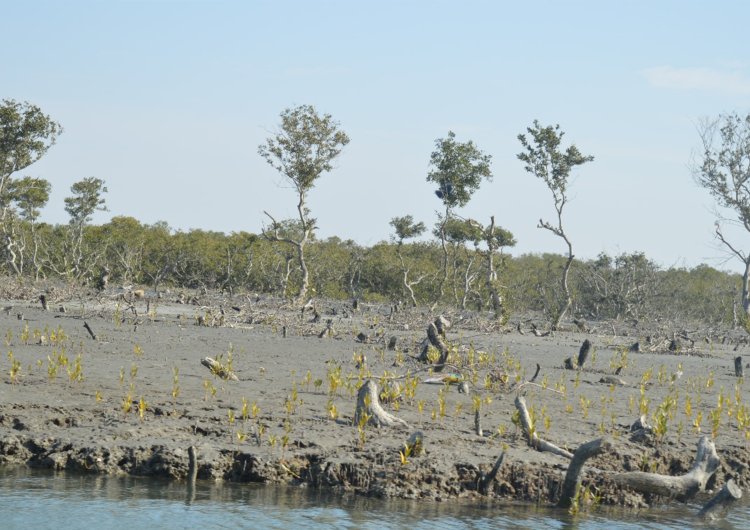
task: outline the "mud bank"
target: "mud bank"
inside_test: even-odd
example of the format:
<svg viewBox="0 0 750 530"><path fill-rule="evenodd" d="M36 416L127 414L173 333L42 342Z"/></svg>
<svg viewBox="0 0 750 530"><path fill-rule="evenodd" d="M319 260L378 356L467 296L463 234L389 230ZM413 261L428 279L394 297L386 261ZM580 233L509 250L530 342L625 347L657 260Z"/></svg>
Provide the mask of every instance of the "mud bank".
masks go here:
<svg viewBox="0 0 750 530"><path fill-rule="evenodd" d="M469 382L469 393L461 393L457 384L430 384L431 374L415 359L434 315L419 311L393 313L387 307L320 302L305 313L259 297L185 297L194 304L175 304L176 296L123 301L113 292L94 298L51 296L47 312L34 299L6 301L0 324L6 350L0 362L0 462L88 473L125 474L187 480L190 446L198 451L197 479L304 485L373 496L437 500L485 498L543 503L557 502L569 459L531 448L519 426L514 397L524 393L538 436L570 451L600 436L612 441L612 450L587 462L583 472L584 501L642 509L669 499L628 490L612 481L615 474L634 470L681 476L691 468L699 436L712 437L722 464L706 486L715 490L732 477L745 491L750 483L750 457L747 450L746 385L734 375L734 358L747 349L740 336L708 330L683 338L679 351L669 351L669 330L621 325L598 325L593 332L567 331L540 337L510 324L501 328L473 313L445 314L453 324L445 338L451 350L445 372ZM357 389L366 378L378 382L386 410L409 425L377 428L353 424ZM576 356L584 338L594 345L582 369L564 369L564 359ZM200 363L207 355L233 370L238 381L223 380ZM643 413L656 431L645 437L632 436L631 424ZM484 495L478 485L502 452L506 458ZM404 444L414 431L423 432L425 453L409 454ZM518 387L533 376L537 363L540 368L535 384ZM86 321L97 337L94 340L82 325ZM474 429L477 410L483 433Z"/></svg>

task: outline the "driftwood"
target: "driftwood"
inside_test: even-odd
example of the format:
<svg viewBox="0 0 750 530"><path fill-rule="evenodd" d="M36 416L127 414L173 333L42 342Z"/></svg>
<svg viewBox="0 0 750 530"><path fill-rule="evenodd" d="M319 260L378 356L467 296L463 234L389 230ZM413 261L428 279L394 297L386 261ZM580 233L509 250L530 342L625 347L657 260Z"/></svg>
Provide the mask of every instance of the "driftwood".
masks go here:
<svg viewBox="0 0 750 530"><path fill-rule="evenodd" d="M702 436L698 444L695 462L688 473L680 476L671 476L642 472L630 472L613 475L613 480L618 484L638 492L676 498L686 500L703 490L708 480L716 471L720 464L720 460L716 452L714 443L706 436Z"/></svg>
<svg viewBox="0 0 750 530"><path fill-rule="evenodd" d="M215 375L225 380L238 381L238 377L230 370L217 361L209 357L206 357L201 360L201 364L205 366Z"/></svg>
<svg viewBox="0 0 750 530"><path fill-rule="evenodd" d="M736 377L741 378L745 377L744 376L744 372L742 362L742 358L741 356L737 356L734 360L735 373Z"/></svg>
<svg viewBox="0 0 750 530"><path fill-rule="evenodd" d="M436 365L434 371L438 372L442 370L447 360L449 349L445 341L446 330L450 328L451 324L446 318L441 315L432 323L427 327L427 339L424 344L418 360L421 362L428 362L428 352L430 344L437 349L440 355Z"/></svg>
<svg viewBox="0 0 750 530"><path fill-rule="evenodd" d="M482 494L486 495L489 490L489 486L494 480L503 462L505 453L503 452L498 458L489 473L485 474L482 474L479 480L477 490Z"/></svg>
<svg viewBox="0 0 750 530"><path fill-rule="evenodd" d="M709 519L714 519L727 512L735 502L742 498L742 490L731 478L716 495L705 504L698 514L699 517L703 517Z"/></svg>
<svg viewBox="0 0 750 530"><path fill-rule="evenodd" d="M377 384L369 378L360 388L357 395L357 401L356 408L353 420L353 424L357 426L363 421L376 427L385 426L391 426L398 424L408 426L405 421L391 414L384 410L380 403Z"/></svg>
<svg viewBox="0 0 750 530"><path fill-rule="evenodd" d="M590 458L612 449L612 443L606 438L596 439L582 445L576 450L570 463L563 483L561 496L558 502L558 506L562 508L569 508L578 494L580 488L581 482L580 476L584 463Z"/></svg>
<svg viewBox="0 0 750 530"><path fill-rule="evenodd" d="M536 432L525 402L524 396L517 396L515 400L515 406L519 413L519 418L525 435L530 446L541 452L547 451L569 459L573 459L573 454L555 445L540 438Z"/></svg>

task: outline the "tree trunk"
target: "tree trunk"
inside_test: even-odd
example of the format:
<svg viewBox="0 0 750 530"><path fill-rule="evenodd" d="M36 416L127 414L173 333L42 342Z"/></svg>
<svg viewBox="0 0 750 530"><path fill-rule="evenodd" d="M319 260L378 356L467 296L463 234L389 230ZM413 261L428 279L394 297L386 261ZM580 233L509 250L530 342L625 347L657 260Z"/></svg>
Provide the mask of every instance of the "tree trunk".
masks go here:
<svg viewBox="0 0 750 530"><path fill-rule="evenodd" d="M745 259L745 267L743 275L742 288L742 305L745 315L750 317L750 259Z"/></svg>
<svg viewBox="0 0 750 530"><path fill-rule="evenodd" d="M733 479L730 479L716 495L707 503L703 507L698 514L699 517L710 519L714 519L720 514L729 510L734 503L742 498L742 489L735 483Z"/></svg>
<svg viewBox="0 0 750 530"><path fill-rule="evenodd" d="M369 379L360 387L357 396L357 402L353 420L353 424L357 426L362 422L378 427L383 426L391 426L398 424L409 426L405 421L391 414L384 410L380 403L377 383Z"/></svg>

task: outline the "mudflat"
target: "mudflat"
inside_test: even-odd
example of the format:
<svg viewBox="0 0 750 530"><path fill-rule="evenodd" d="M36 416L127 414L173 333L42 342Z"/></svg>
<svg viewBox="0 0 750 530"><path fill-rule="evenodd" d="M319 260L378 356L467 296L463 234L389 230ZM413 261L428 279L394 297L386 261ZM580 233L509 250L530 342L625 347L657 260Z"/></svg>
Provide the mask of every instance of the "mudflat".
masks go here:
<svg viewBox="0 0 750 530"><path fill-rule="evenodd" d="M590 323L583 332L574 326L551 334L534 333L527 321L514 320L502 326L477 313L453 311L442 313L451 323L445 338L450 350L447 364L439 374L417 359L429 324L439 315L424 309L393 311L389 306L321 300L305 312L272 298L199 294L178 300L176 294L127 299L117 293L48 295L48 311L42 309L35 295L0 302L0 340L4 341L0 390L0 462L90 473L127 474L187 479L189 467L188 448L195 447L198 479L297 484L380 496L440 500L484 497L547 503L556 502L570 459L531 447L518 419L516 396L524 396L537 437L571 452L586 442L605 437L612 447L585 463L582 475L587 501L641 508L660 500L658 495L634 491L612 479L618 474L637 470L675 476L689 472L700 437L709 436L722 462L707 484L710 491L732 478L743 489L750 483L748 385L735 375L735 358L748 348L743 333L696 327L688 333L669 325L647 327L638 322ZM385 410L405 422L378 428L354 420L358 388L370 378L378 385ZM208 356L238 379L226 379L200 362ZM484 491L479 484L503 452L503 463ZM579 349L586 338L592 345L583 367L576 366ZM412 451L406 441L419 430L424 452ZM633 434L631 426L642 414L652 429ZM483 433L476 432L477 415ZM573 368L563 365L570 356Z"/></svg>

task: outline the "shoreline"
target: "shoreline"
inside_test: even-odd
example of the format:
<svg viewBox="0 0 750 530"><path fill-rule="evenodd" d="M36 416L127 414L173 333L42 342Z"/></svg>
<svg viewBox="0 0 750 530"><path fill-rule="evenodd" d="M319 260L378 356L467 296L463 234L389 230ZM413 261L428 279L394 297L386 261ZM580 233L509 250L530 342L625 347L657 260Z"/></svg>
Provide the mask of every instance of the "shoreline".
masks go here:
<svg viewBox="0 0 750 530"><path fill-rule="evenodd" d="M319 301L319 319L270 300L240 297L202 301L202 305L185 305L159 299L133 301L135 311L112 295L74 307L75 299L51 299L50 310L65 303L68 312L43 311L38 304L19 300L1 302L13 310L0 314L0 332L5 338L0 389L0 463L92 473L152 476L183 480L188 476L188 447L196 446L198 457L197 479L301 485L378 497L448 501L452 499L518 501L545 504L556 503L569 461L551 453L534 451L514 422L513 382L529 379L540 364L539 387L524 388L539 436L571 451L585 442L605 436L612 440L613 451L586 462L582 480L591 503L641 509L665 500L661 497L633 492L612 482L612 474L640 470L669 475L683 474L692 466L699 436L712 433L719 395L723 400L714 441L722 463L706 489L715 491L731 477L745 490L750 482L750 462L744 428L738 425L737 414L748 400L746 385L737 383L732 361L745 347L739 334L730 340L697 341L689 354L664 351L626 353L629 344L645 340L646 330L620 329L617 336L566 330L549 336L520 335L511 325L499 330L474 313L446 312L454 324L446 338L455 349L451 359L472 382L470 394L459 393L456 385L427 384L423 366L412 359L434 316L417 310L390 315L385 308L365 304L356 314L345 302ZM358 385L370 375L378 383L387 371L393 401L383 406L410 427L360 427L352 425ZM650 420L661 406L669 409L663 441L630 441L630 427L644 406ZM228 362L239 381L220 379L199 363L204 356ZM563 360L576 355L584 338L593 342L592 354L582 370L565 370ZM414 431L423 431L426 454L402 459L404 444ZM486 496L478 492L478 483L502 452L506 457ZM618 364L625 365L619 376L628 386L600 383ZM474 397L480 398L481 437L474 432ZM319 338L330 318L336 335ZM98 337L94 341L83 327L84 317ZM398 337L394 352L385 347L390 336ZM12 366L19 367L12 384ZM700 432L694 427L700 412Z"/></svg>

